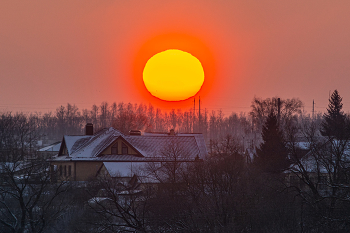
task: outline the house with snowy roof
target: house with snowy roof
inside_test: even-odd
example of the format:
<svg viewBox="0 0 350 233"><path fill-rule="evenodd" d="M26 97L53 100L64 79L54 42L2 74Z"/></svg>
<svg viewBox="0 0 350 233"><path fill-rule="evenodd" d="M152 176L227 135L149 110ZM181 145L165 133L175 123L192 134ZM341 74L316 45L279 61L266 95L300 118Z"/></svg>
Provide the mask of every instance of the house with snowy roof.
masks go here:
<svg viewBox="0 0 350 233"><path fill-rule="evenodd" d="M305 144L310 150L302 157L294 162L287 171L284 171L289 179L290 185L302 189L300 190L305 190L307 186L314 187L314 191L318 191L321 196L329 196L333 188L340 190L348 187L349 179L348 172L350 168L350 140L340 140L330 139L327 137L320 137L316 142Z"/></svg>
<svg viewBox="0 0 350 233"><path fill-rule="evenodd" d="M112 127L103 129L93 134L92 124L86 124L86 134L78 136L65 135L62 140L58 154L49 160L52 174L57 174L57 180L67 179L77 181L85 181L98 176L102 173L106 174L112 177L132 177L140 167L152 162L160 164L175 161L181 163L185 163L199 161L208 155L203 134L187 133L175 133L173 129L168 133L142 133L139 131L130 131L129 135L124 134ZM175 157L172 155L167 156L164 152L174 145L179 149Z"/></svg>

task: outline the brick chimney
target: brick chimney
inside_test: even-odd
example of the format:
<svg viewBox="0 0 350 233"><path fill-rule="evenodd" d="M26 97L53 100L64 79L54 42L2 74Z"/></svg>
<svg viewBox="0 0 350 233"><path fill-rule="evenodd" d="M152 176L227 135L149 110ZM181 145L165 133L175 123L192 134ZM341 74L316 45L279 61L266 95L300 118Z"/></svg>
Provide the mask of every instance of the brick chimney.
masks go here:
<svg viewBox="0 0 350 233"><path fill-rule="evenodd" d="M129 133L129 135L135 135L133 136L137 135L135 136L141 136L142 135L140 130L130 130Z"/></svg>
<svg viewBox="0 0 350 233"><path fill-rule="evenodd" d="M91 123L87 123L85 129L85 135L93 135L93 124Z"/></svg>

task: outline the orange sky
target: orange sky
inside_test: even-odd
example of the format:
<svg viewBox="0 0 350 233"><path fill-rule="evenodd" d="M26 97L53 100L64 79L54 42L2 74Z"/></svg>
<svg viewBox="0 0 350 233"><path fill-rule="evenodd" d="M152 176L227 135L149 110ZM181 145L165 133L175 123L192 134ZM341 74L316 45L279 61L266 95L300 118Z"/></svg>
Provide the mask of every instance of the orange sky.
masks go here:
<svg viewBox="0 0 350 233"><path fill-rule="evenodd" d="M343 100L345 110L350 112L350 13L350 1L276 1L225 1L221 0L203 1L196 0L176 1L137 1L133 0L93 1L13 1L0 1L0 110L21 111L49 111L68 102L76 105L81 109L90 107L103 101L114 102L151 103L163 109L182 107L186 109L192 106L193 99L180 103L163 102L152 97L144 88L140 74L149 54L172 47L191 51L203 64L206 76L205 84L200 92L202 106L210 111L221 109L227 114L231 112L249 111L251 101L254 96L265 98L275 96L286 98L299 97L305 104L305 110L310 113L313 99L316 101L316 111L324 111L327 105L329 91L338 89Z"/></svg>

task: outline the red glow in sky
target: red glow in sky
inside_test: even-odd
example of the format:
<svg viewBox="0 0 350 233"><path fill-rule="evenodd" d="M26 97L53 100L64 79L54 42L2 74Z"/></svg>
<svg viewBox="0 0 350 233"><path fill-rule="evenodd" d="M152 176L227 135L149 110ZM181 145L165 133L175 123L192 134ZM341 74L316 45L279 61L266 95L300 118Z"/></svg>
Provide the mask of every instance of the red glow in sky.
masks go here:
<svg viewBox="0 0 350 233"><path fill-rule="evenodd" d="M58 105L75 104L81 109L90 107L103 101L114 102L151 103L161 108L190 108L194 104L192 99L178 103L170 104L152 97L142 85L142 70L148 58L161 50L178 49L186 51L194 55L202 62L206 76L205 82L197 97L201 96L202 104L208 111L222 109L225 113L250 111L250 102L254 96L265 98L276 96L283 98L299 97L305 104L305 110L310 111L314 99L317 111L324 111L327 107L329 91L338 89L343 98L345 111L350 110L350 93L347 89L350 83L350 70L349 66L350 50L350 33L348 29L350 2L345 0L320 2L315 0L294 2L271 0L264 0L256 2L246 1L201 1L197 0L163 1L150 0L146 1L61 1L57 2L45 1L26 2L15 0L0 2L1 21L0 26L0 109L14 111L42 111L55 110Z"/></svg>
<svg viewBox="0 0 350 233"><path fill-rule="evenodd" d="M143 70L148 59L157 53L170 49L178 49L190 53L201 61L205 75L205 81L202 87L196 96L206 96L211 91L213 86L215 83L215 67L216 63L212 53L208 47L199 39L185 34L173 33L167 33L169 34L159 35L149 39L139 48L137 53L134 56L134 61L131 68L131 75L133 78L133 82L131 85L136 87L141 98L162 108L179 108L192 106L193 99L190 99L178 102L172 102L170 103L166 101L158 99L151 95L147 90L143 82L142 77Z"/></svg>

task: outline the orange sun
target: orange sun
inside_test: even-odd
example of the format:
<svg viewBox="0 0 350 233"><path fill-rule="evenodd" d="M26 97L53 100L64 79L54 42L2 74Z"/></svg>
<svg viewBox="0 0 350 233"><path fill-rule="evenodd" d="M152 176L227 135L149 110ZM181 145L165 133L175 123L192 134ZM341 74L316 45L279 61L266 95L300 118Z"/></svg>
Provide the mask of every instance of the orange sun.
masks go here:
<svg viewBox="0 0 350 233"><path fill-rule="evenodd" d="M204 80L204 72L200 61L195 57L189 53L175 49L170 49L165 51L157 53L148 60L143 71L143 81L148 91L154 96L160 99L168 101L179 101L187 99L195 95L202 87Z"/></svg>

